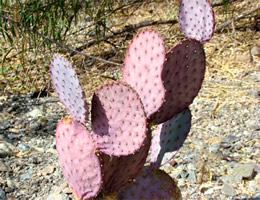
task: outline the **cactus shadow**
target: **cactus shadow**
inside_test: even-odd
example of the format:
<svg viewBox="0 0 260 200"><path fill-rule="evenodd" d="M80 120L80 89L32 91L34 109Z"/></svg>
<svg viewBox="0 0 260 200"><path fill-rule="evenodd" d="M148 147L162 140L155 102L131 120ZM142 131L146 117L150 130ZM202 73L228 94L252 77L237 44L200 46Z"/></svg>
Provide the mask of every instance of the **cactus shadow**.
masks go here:
<svg viewBox="0 0 260 200"><path fill-rule="evenodd" d="M105 110L103 104L100 100L98 96L94 95L93 98L92 102L91 117L91 127L93 132L99 136L103 136L108 135L109 131L109 120Z"/></svg>

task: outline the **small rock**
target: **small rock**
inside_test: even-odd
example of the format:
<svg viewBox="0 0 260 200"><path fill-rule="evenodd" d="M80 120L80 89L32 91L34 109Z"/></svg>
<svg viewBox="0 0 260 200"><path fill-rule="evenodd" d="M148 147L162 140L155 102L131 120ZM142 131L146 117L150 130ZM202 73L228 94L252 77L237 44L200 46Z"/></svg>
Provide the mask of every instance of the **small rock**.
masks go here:
<svg viewBox="0 0 260 200"><path fill-rule="evenodd" d="M11 188L15 189L16 187L15 183L9 178L8 177L6 182L8 187Z"/></svg>
<svg viewBox="0 0 260 200"><path fill-rule="evenodd" d="M8 129L11 125L10 121L8 120L2 120L0 123L0 130L4 130Z"/></svg>
<svg viewBox="0 0 260 200"><path fill-rule="evenodd" d="M43 116L43 112L38 108L36 108L27 113L27 116L33 118L38 118L42 116Z"/></svg>
<svg viewBox="0 0 260 200"><path fill-rule="evenodd" d="M0 172L7 172L11 170L11 168L5 163L0 160Z"/></svg>
<svg viewBox="0 0 260 200"><path fill-rule="evenodd" d="M9 155L10 155L14 152L15 148L13 145L7 142L3 141L1 142L0 140L0 158L4 158L8 156Z"/></svg>
<svg viewBox="0 0 260 200"><path fill-rule="evenodd" d="M254 46L251 50L251 54L254 56L258 56L259 58L260 54L260 46Z"/></svg>
<svg viewBox="0 0 260 200"><path fill-rule="evenodd" d="M220 144L218 143L216 143L209 146L209 151L213 153L218 153L218 152L220 148Z"/></svg>
<svg viewBox="0 0 260 200"><path fill-rule="evenodd" d="M47 200L68 200L69 198L67 195L62 193L63 194L55 193L57 192L50 194L47 198Z"/></svg>
<svg viewBox="0 0 260 200"><path fill-rule="evenodd" d="M197 181L196 175L195 171L191 170L193 171L190 171L188 176L187 179L190 183L195 184Z"/></svg>
<svg viewBox="0 0 260 200"><path fill-rule="evenodd" d="M44 176L48 175L53 173L55 169L55 167L51 165L50 165L46 167L39 172L40 177L41 175Z"/></svg>
<svg viewBox="0 0 260 200"><path fill-rule="evenodd" d="M229 175L225 175L220 178L223 182L230 183L241 183L242 181L242 176L235 176Z"/></svg>
<svg viewBox="0 0 260 200"><path fill-rule="evenodd" d="M25 152L30 150L30 146L28 146L28 145L23 143L19 143L17 147L18 148L20 152Z"/></svg>
<svg viewBox="0 0 260 200"><path fill-rule="evenodd" d="M37 131L41 129L41 124L39 122L36 122L32 123L29 127L29 129L33 131Z"/></svg>
<svg viewBox="0 0 260 200"><path fill-rule="evenodd" d="M235 176L240 176L244 178L251 179L253 177L254 171L254 167L252 165L246 164L239 164L235 166L232 172L232 175Z"/></svg>
<svg viewBox="0 0 260 200"><path fill-rule="evenodd" d="M7 200L7 198L5 193L0 187L0 199L3 200Z"/></svg>
<svg viewBox="0 0 260 200"><path fill-rule="evenodd" d="M20 178L22 181L27 180L32 178L32 175L29 173L24 173L26 174L22 174L20 177Z"/></svg>
<svg viewBox="0 0 260 200"><path fill-rule="evenodd" d="M214 193L214 188L210 188L206 190L204 194L209 195Z"/></svg>
<svg viewBox="0 0 260 200"><path fill-rule="evenodd" d="M48 148L50 149L47 149L46 153L48 153L57 154L57 150L53 148Z"/></svg>
<svg viewBox="0 0 260 200"><path fill-rule="evenodd" d="M260 200L260 192L256 194L253 196L253 199L258 200Z"/></svg>
<svg viewBox="0 0 260 200"><path fill-rule="evenodd" d="M230 195L231 196L236 195L236 191L235 190L230 184L224 183L221 190L223 194Z"/></svg>
<svg viewBox="0 0 260 200"><path fill-rule="evenodd" d="M32 178L32 172L33 172L32 168L31 168L26 171L28 172L21 175L20 174L20 178L22 181L27 180Z"/></svg>
<svg viewBox="0 0 260 200"><path fill-rule="evenodd" d="M224 143L232 143L236 142L239 138L233 135L228 135L228 136L224 138L221 142Z"/></svg>

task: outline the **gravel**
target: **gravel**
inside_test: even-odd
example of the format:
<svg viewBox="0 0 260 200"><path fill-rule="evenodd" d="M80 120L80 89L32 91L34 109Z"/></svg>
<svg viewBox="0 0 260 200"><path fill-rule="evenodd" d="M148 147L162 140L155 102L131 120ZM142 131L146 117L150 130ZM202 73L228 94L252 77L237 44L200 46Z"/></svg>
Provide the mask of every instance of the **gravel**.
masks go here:
<svg viewBox="0 0 260 200"><path fill-rule="evenodd" d="M214 109L215 101L210 99L205 99L198 97L190 107L193 115L192 123L193 123L189 136L180 150L171 162L161 168L167 172L177 181L182 193L183 199L248 199L259 198L260 188L260 177L259 173L260 165L260 155L259 148L260 144L259 123L259 108L258 104L240 103L235 104L236 108L229 109L232 103L224 105L219 111L213 113ZM17 200L21 199L54 200L67 200L72 199L72 194L70 189L65 181L58 163L57 154L55 147L55 130L57 121L67 114L65 110L56 97L49 97L33 98L28 94L26 95L11 95L0 98L0 111L1 115L0 128L0 199ZM200 92L203 93L204 87Z"/></svg>

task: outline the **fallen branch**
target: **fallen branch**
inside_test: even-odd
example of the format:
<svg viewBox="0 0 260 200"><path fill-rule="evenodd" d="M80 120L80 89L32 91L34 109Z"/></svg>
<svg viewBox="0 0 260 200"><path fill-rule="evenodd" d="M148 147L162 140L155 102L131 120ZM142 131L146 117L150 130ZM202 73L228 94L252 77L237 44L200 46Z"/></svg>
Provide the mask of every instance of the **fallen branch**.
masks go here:
<svg viewBox="0 0 260 200"><path fill-rule="evenodd" d="M12 23L17 25L18 26L23 28L28 31L33 33L46 40L50 41L50 42L55 44L60 47L66 49L68 51L73 52L73 53L82 55L95 60L101 61L105 63L111 64L113 65L122 66L122 64L117 63L110 61L104 60L104 59L89 55L76 50L62 43L50 38L47 36L38 32L38 31L32 29L9 17L4 15L0 14L0 18L1 17L6 20Z"/></svg>
<svg viewBox="0 0 260 200"><path fill-rule="evenodd" d="M231 19L225 22L219 26L215 29L215 32L218 32L219 31L233 22L242 19L240 18L244 18L245 16L250 14L260 9L260 5L257 5L259 6L243 13L238 16Z"/></svg>
<svg viewBox="0 0 260 200"><path fill-rule="evenodd" d="M91 46L103 41L108 40L108 39L126 32L129 32L134 30L137 29L144 27L161 24L172 24L172 25L177 23L177 20L164 20L162 21L143 21L139 23L131 25L128 25L123 28L123 29L116 32L113 32L113 34L110 34L104 37L99 39L100 40L93 40L90 42L75 49L75 50L79 52ZM71 55L72 56L76 54L75 52L72 52Z"/></svg>

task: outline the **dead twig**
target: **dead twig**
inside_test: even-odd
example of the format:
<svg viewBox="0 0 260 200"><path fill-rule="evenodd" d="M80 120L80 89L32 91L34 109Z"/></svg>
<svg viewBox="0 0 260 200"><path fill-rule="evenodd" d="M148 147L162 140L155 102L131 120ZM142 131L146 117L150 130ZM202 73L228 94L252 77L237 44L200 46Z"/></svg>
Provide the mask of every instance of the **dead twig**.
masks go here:
<svg viewBox="0 0 260 200"><path fill-rule="evenodd" d="M230 24L231 24L235 21L237 21L254 12L260 9L260 5L256 6L258 7L252 9L248 11L246 11L238 16L231 19L225 22L219 26L215 29L215 32L217 32L221 30L225 27L229 25Z"/></svg>
<svg viewBox="0 0 260 200"><path fill-rule="evenodd" d="M57 45L58 46L76 54L79 54L92 59L106 63L119 66L122 66L122 64L117 63L110 61L104 60L104 59L93 56L77 51L77 50L70 47L65 44L62 43L50 38L47 36L38 32L38 31L32 29L26 26L25 26L19 22L7 16L0 14L0 18L1 17L6 20L12 23L17 25L18 26L23 28L28 31L33 33L46 40L50 41L52 43Z"/></svg>
<svg viewBox="0 0 260 200"><path fill-rule="evenodd" d="M131 25L128 25L126 26L122 29L106 36L97 40L93 40L90 42L75 49L75 50L79 52L87 48L100 42L108 40L108 39L126 32L129 32L134 30L137 29L144 27L155 25L164 24L172 24L172 25L177 23L177 20L163 20L161 21L143 21L139 23ZM72 52L71 55L72 56L76 54L76 52Z"/></svg>

